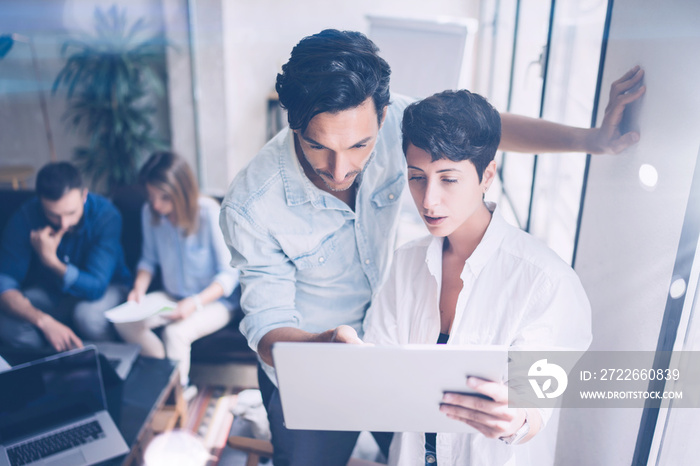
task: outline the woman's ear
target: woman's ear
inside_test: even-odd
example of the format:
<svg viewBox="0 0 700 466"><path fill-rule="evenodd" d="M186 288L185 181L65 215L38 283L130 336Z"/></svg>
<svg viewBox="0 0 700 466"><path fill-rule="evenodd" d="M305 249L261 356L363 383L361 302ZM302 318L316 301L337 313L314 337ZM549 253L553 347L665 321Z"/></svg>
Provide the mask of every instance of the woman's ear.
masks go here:
<svg viewBox="0 0 700 466"><path fill-rule="evenodd" d="M484 193L487 191L494 180L496 175L496 170L497 168L496 163L493 159L487 166L484 171L482 177L481 186Z"/></svg>

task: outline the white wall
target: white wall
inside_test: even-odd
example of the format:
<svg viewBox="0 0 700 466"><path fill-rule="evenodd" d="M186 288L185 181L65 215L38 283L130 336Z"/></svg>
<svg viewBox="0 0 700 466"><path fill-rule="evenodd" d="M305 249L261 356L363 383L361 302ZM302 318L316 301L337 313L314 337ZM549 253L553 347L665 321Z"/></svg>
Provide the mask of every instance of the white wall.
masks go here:
<svg viewBox="0 0 700 466"><path fill-rule="evenodd" d="M451 16L458 17L478 17L478 0L439 0L428 2L420 0L362 0L337 2L320 0L305 0L290 2L278 0L239 0L224 1L223 15L226 68L226 108L228 131L227 135L228 181L232 180L236 173L247 164L265 142L266 101L268 96L274 89L275 78L282 64L286 62L293 47L304 36L316 33L326 28L336 28L368 32L367 14L419 17ZM224 189L228 186L216 186Z"/></svg>
<svg viewBox="0 0 700 466"><path fill-rule="evenodd" d="M64 132L60 119L65 107L63 99L50 97L51 84L61 66L59 55L60 39L65 36L65 27L62 21L64 1L57 1L49 5L37 0L7 0L0 3L0 34L20 34L29 38L34 42L39 62L40 83L36 82L32 61L31 49L27 44L18 42L0 62L0 166L24 164L39 167L50 160L49 149L39 102L38 90L46 95L48 112L58 158L64 160L71 158L72 148L78 142L75 137Z"/></svg>
<svg viewBox="0 0 700 466"><path fill-rule="evenodd" d="M630 126L641 131L642 141L620 156L595 156L591 162L579 243L576 268L591 301L593 312L593 350L655 350L658 339L692 178L700 144L700 93L697 86L697 77L700 73L700 36L696 22L700 15L700 3L681 0L662 2L651 0L615 0L597 122L601 122L611 82L637 63L644 68L647 93L631 112ZM597 465L631 463L642 410L620 409L616 410L565 410L562 414L557 464ZM641 164L651 164L657 169L659 178L655 189L645 189L638 178Z"/></svg>
<svg viewBox="0 0 700 466"><path fill-rule="evenodd" d="M156 118L156 126L168 138L172 124L172 146L197 168L196 152L200 153L201 178L206 192L222 194L237 172L248 163L265 141L266 103L281 65L286 61L293 46L303 37L326 28L350 29L368 32L367 14L413 17L478 17L478 0L439 0L432 2L417 0L360 0L353 2L333 2L318 0L287 2L280 0L188 0L175 0L1 0L0 5L0 32L30 32L37 41L43 78L42 86L47 93L48 107L59 159L70 160L74 147L84 143L81 137L69 133L61 119L66 107L63 91L52 97L48 90L64 62L59 53L60 46L72 31L92 31L94 7L106 8L114 4L127 8L130 21L145 16L155 30L165 30L168 38L176 46L167 50L169 102L162 105ZM38 168L48 161L48 147L44 134L28 51L18 44L0 65L0 165L28 163ZM194 45L193 51L189 49L190 31ZM198 85L192 90L192 76ZM194 30L186 30L192 22Z"/></svg>
<svg viewBox="0 0 700 466"><path fill-rule="evenodd" d="M171 46L166 49L168 99L169 107L169 119L171 131L171 143L172 149L188 161L191 167L199 172L198 150L193 89L192 57L190 53L190 36L187 0L161 0L166 39Z"/></svg>

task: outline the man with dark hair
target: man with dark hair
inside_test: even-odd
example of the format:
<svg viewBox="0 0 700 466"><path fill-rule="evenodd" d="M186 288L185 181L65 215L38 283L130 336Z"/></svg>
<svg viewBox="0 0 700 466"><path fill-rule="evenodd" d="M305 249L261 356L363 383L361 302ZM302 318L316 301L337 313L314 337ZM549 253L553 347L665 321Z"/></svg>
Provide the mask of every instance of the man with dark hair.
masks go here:
<svg viewBox="0 0 700 466"><path fill-rule="evenodd" d="M326 112L333 113L361 105L370 96L377 111L378 125L382 123L382 111L389 105L390 99L389 85L390 81L390 68L387 62L377 55L378 47L361 33L350 31L325 30L318 34L304 39L292 50L292 58L282 68L282 73L277 76L276 88L281 104L288 112L289 127L304 134L309 123L315 115ZM329 60L329 54L335 58Z"/></svg>
<svg viewBox="0 0 700 466"><path fill-rule="evenodd" d="M346 465L358 433L336 432L292 431L284 427L271 353L272 344L279 341L347 341L344 323L359 331L372 296L378 291L388 270L396 236L401 195L406 182L406 165L401 147L401 115L411 99L388 94L390 68L378 54L378 48L361 33L326 30L299 41L276 81L281 104L287 109L290 126L272 139L233 181L222 205L221 226L232 256L232 265L241 270L243 320L240 328L260 358L259 380L272 431L276 465ZM639 97L645 89L627 93L643 76L636 68L615 83L602 128L580 129L513 115L503 115L502 149L529 152L568 151L607 152L620 151L637 140L637 133L619 134L619 125L625 105Z"/></svg>
<svg viewBox="0 0 700 466"><path fill-rule="evenodd" d="M131 282L131 275L125 263L120 241L121 229L121 216L116 208L105 198L88 192L77 169L68 162L49 163L38 172L36 184L36 196L23 204L7 223L0 246L0 341L15 348L38 350L52 348L59 351L82 346L81 338L97 341L114 339L115 333L104 315L105 311L123 301L127 287Z"/></svg>

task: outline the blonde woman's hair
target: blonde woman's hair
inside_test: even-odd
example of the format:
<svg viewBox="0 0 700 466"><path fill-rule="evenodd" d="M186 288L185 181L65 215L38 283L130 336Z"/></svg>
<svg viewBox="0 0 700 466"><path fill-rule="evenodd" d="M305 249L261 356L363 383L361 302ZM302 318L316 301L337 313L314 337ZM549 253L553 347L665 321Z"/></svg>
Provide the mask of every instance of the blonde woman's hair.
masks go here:
<svg viewBox="0 0 700 466"><path fill-rule="evenodd" d="M171 152L163 151L152 154L141 169L139 178L143 185L150 185L165 192L171 197L174 207L177 225L183 229L186 236L196 232L198 228L199 204L198 205L199 188L195 177L188 163L181 157ZM159 222L159 216L154 214L154 223Z"/></svg>

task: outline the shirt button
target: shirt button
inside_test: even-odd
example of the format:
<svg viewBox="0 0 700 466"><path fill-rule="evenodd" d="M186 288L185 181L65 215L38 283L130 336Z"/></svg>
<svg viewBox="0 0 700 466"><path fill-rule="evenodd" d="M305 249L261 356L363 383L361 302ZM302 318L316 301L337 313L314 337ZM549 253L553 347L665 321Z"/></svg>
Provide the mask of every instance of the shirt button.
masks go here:
<svg viewBox="0 0 700 466"><path fill-rule="evenodd" d="M366 265L369 265L371 261L368 259L366 259L365 262Z"/></svg>
<svg viewBox="0 0 700 466"><path fill-rule="evenodd" d="M393 194L389 194L388 197L391 201L392 200L395 198L395 195Z"/></svg>
<svg viewBox="0 0 700 466"><path fill-rule="evenodd" d="M434 464L437 462L436 458L433 454L429 453L427 454L426 455L426 464Z"/></svg>
<svg viewBox="0 0 700 466"><path fill-rule="evenodd" d="M325 258L323 257L319 257L319 260L318 258L319 263L323 263L325 262Z"/></svg>

